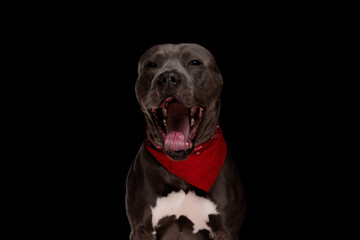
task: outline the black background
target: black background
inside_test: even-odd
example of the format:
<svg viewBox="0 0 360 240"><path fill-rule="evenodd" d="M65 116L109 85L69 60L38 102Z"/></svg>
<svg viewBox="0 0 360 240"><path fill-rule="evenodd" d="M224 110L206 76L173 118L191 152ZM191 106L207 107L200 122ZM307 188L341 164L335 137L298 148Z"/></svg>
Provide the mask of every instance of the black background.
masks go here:
<svg viewBox="0 0 360 240"><path fill-rule="evenodd" d="M316 147L317 133L309 139L309 134L316 121L314 94L318 88L317 77L310 73L315 66L317 55L312 52L318 43L313 28L304 30L301 24L289 16L273 17L254 15L238 16L228 22L218 21L217 15L209 15L206 21L196 18L173 23L165 17L162 21L142 17L138 22L118 14L91 14L79 15L75 12L68 21L64 14L48 23L42 19L33 24L33 29L25 36L31 39L26 47L28 59L34 62L30 70L37 78L27 84L36 89L31 93L36 102L29 104L32 108L30 116L38 127L33 131L42 144L36 144L42 160L34 164L45 170L38 179L39 192L47 196L39 203L46 211L42 215L51 236L97 237L101 239L127 239L130 231L125 210L125 182L128 169L145 137L145 122L135 96L135 82L137 78L137 62L144 51L156 44L167 43L198 43L213 53L224 79L220 123L230 151L237 163L245 188L247 203L247 213L241 233L242 239L254 239L259 236L292 238L301 235L300 220L307 217L306 203L311 198L303 194L307 175L303 168L310 163L309 152Z"/></svg>

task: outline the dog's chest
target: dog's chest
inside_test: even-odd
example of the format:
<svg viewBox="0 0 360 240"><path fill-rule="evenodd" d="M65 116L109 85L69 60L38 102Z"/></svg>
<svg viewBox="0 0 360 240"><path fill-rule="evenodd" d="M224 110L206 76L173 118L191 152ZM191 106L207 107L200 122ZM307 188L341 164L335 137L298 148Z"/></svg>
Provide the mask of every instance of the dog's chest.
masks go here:
<svg viewBox="0 0 360 240"><path fill-rule="evenodd" d="M181 216L187 217L193 224L193 233L196 233L200 230L204 229L212 232L212 229L208 225L209 219L209 215L218 215L219 213L217 209L216 204L211 201L210 200L196 195L194 192L190 191L186 193L182 190L178 192L172 192L165 197L161 197L157 198L155 207L151 207L152 215L152 223L154 230L158 227L159 221L163 218L169 216L176 216L177 220Z"/></svg>

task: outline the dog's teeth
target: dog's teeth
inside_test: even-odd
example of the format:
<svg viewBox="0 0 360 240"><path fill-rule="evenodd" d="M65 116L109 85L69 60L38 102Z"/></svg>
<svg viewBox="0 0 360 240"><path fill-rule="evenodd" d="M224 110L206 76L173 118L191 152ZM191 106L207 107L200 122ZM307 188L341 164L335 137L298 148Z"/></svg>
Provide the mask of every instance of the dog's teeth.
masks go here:
<svg viewBox="0 0 360 240"><path fill-rule="evenodd" d="M163 119L163 123L166 128L166 121L167 120Z"/></svg>
<svg viewBox="0 0 360 240"><path fill-rule="evenodd" d="M168 109L164 108L162 110L164 116L167 117L167 110Z"/></svg>
<svg viewBox="0 0 360 240"><path fill-rule="evenodd" d="M194 118L191 118L191 121L190 126L193 126L195 121L194 122Z"/></svg>

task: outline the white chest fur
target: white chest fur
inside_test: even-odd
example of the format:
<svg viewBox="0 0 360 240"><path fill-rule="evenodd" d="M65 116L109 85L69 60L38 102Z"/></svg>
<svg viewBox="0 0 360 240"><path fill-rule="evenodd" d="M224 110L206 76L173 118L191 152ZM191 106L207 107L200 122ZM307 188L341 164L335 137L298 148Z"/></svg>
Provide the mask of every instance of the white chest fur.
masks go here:
<svg viewBox="0 0 360 240"><path fill-rule="evenodd" d="M193 233L197 233L198 231L203 229L208 230L211 232L211 228L207 224L209 221L209 215L212 214L216 215L220 213L216 209L216 205L208 199L197 196L194 192L190 191L187 194L182 190L178 192L171 192L168 196L164 197L157 198L156 204L155 208L151 207L152 213L152 224L155 230L155 228L163 217L175 215L177 219L181 216L187 217L193 224Z"/></svg>

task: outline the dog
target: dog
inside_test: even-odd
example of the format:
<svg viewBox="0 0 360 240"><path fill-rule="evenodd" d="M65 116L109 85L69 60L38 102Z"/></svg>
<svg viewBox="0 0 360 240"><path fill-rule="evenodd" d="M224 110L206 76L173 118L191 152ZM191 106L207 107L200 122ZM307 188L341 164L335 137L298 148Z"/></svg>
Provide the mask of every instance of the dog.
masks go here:
<svg viewBox="0 0 360 240"><path fill-rule="evenodd" d="M236 165L227 149L218 120L220 112L220 97L223 79L213 55L204 47L194 43L188 44L163 44L152 47L143 54L138 63L138 78L135 85L136 96L146 120L146 128L147 136L129 170L126 183L126 210L131 229L130 240L162 239L218 239L234 240L239 238L239 232L245 216L245 196L241 180Z"/></svg>

